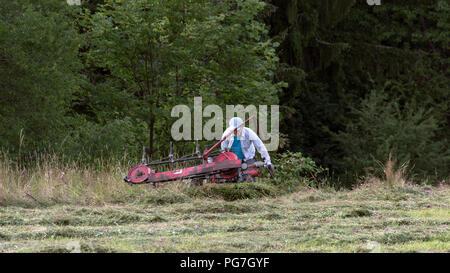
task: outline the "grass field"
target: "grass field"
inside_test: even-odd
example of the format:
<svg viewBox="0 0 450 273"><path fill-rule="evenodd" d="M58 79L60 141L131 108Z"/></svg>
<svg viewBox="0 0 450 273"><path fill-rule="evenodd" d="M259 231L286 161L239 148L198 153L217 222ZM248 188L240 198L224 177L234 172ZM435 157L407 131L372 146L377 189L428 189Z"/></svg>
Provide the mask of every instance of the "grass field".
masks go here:
<svg viewBox="0 0 450 273"><path fill-rule="evenodd" d="M38 194L26 197L21 202L5 195L0 211L0 252L67 252L71 251L92 252L450 252L450 190L448 186L433 187L429 186L404 186L396 189L376 184L363 186L351 191L337 191L326 188L319 190L303 187L292 193L272 195L266 184L257 183L252 185L213 185L207 187L209 193L215 193L239 190L256 192L260 195L240 196L226 200L218 194L191 194L186 194L184 187L175 185L158 189L151 189L147 186L127 188L123 190L135 197L129 199L99 202L92 199L79 202L63 199L48 203L41 202Z"/></svg>

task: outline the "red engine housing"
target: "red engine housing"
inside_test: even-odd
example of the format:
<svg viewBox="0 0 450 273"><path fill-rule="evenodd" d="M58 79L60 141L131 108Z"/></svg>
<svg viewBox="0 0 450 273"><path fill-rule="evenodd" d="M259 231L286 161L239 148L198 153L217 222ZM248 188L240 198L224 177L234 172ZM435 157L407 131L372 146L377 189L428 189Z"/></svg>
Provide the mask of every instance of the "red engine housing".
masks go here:
<svg viewBox="0 0 450 273"><path fill-rule="evenodd" d="M214 162L223 162L229 160L238 160L238 156L235 153L231 152L225 152L220 154L215 158ZM221 171L220 176L227 179L235 177L238 175L238 170L236 169L230 169L232 170L222 172Z"/></svg>
<svg viewBox="0 0 450 273"><path fill-rule="evenodd" d="M235 153L231 152L225 152L223 153L218 155L214 161L215 162L222 162L228 160L238 160L238 156ZM233 170L225 171L220 173L221 178L227 179L231 179L237 177L238 173L238 169L231 169ZM261 172L259 168L253 168L246 170L242 173L250 175L251 177L255 177L259 176Z"/></svg>

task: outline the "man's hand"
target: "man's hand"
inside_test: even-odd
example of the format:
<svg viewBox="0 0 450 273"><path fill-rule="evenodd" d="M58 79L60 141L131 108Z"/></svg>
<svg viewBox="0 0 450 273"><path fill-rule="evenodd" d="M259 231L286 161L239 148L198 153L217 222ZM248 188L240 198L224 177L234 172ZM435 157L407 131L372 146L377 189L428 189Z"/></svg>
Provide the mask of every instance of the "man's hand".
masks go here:
<svg viewBox="0 0 450 273"><path fill-rule="evenodd" d="M266 167L267 168L272 171L273 171L274 167L271 162L270 160L264 160L264 163Z"/></svg>
<svg viewBox="0 0 450 273"><path fill-rule="evenodd" d="M272 179L274 178L274 177L273 173L274 167L271 163L270 161L269 161L265 163L265 167L266 167Z"/></svg>

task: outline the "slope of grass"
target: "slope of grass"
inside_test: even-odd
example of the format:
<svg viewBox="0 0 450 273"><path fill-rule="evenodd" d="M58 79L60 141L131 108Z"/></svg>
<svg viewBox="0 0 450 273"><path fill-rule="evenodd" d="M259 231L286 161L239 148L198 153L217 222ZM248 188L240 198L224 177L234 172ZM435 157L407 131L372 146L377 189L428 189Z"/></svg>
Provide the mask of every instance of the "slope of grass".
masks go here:
<svg viewBox="0 0 450 273"><path fill-rule="evenodd" d="M28 207L12 206L0 207L0 252L67 252L71 251L92 252L450 252L450 189L446 186L431 188L413 186L403 189L376 188L372 186L349 191L319 190L307 189L281 196L228 201L215 197L188 197L185 201L164 203L147 202L137 199L131 203L102 204L93 206L68 204Z"/></svg>
<svg viewBox="0 0 450 273"><path fill-rule="evenodd" d="M393 163L384 165L385 178L367 177L360 186L350 191L333 189L322 185L320 190L311 188L306 178L301 180L289 179L288 172L279 180L259 180L255 183L231 184L206 184L202 186L193 186L184 182L173 182L154 187L147 185L131 186L124 183L114 164L102 165L98 168L82 168L75 165L63 164L57 159L47 158L31 169L18 168L3 158L0 162L0 252L242 252L450 252L450 187L443 180L437 188L428 185L414 186L408 182L403 165L396 171Z"/></svg>

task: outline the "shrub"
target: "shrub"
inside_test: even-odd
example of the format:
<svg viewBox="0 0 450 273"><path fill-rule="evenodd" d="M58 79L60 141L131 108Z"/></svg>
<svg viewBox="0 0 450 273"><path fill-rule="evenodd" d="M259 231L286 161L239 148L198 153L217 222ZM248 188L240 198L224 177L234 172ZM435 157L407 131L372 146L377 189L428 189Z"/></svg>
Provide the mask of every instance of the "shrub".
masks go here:
<svg viewBox="0 0 450 273"><path fill-rule="evenodd" d="M289 181L294 184L301 183L317 187L320 183L319 175L325 172L327 169L317 166L315 162L309 157L304 157L300 151L295 153L288 151L275 156L274 163L276 167L276 180L285 184L289 184Z"/></svg>

